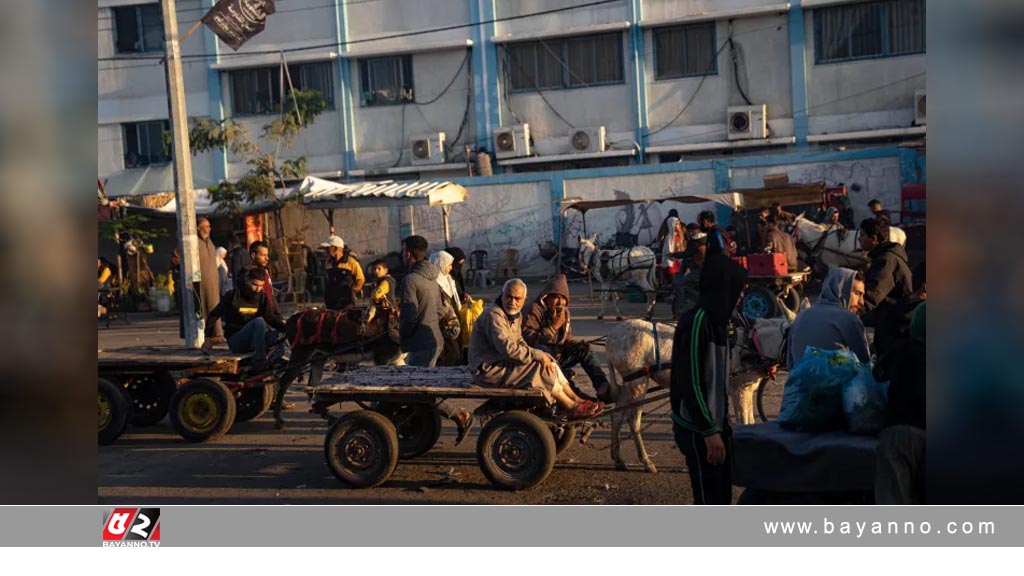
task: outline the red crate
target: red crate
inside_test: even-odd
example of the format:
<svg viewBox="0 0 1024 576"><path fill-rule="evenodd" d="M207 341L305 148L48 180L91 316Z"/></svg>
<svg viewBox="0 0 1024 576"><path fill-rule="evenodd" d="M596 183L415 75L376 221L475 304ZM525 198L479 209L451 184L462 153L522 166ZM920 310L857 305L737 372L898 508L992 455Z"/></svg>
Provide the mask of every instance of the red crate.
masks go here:
<svg viewBox="0 0 1024 576"><path fill-rule="evenodd" d="M776 254L760 254L750 255L747 257L748 265L748 269L750 276L780 276L788 274L788 264L786 254L774 253Z"/></svg>
<svg viewBox="0 0 1024 576"><path fill-rule="evenodd" d="M741 257L732 257L732 259L741 265L744 269L748 269L748 264L747 257L743 256Z"/></svg>

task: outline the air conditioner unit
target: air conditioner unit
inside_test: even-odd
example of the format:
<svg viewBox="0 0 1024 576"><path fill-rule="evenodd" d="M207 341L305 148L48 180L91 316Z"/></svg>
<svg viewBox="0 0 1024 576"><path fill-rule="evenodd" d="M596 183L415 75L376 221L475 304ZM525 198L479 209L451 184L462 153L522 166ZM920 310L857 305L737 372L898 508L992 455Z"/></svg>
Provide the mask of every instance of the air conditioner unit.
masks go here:
<svg viewBox="0 0 1024 576"><path fill-rule="evenodd" d="M439 132L439 133L422 136L411 139L410 143L411 161L411 165L436 165L445 163L445 132Z"/></svg>
<svg viewBox="0 0 1024 576"><path fill-rule="evenodd" d="M927 114L926 103L926 90L915 91L914 99L914 103L915 125L921 126L922 125L926 125Z"/></svg>
<svg viewBox="0 0 1024 576"><path fill-rule="evenodd" d="M496 158L500 160L503 159L531 156L529 124L522 124L495 129L494 133Z"/></svg>
<svg viewBox="0 0 1024 576"><path fill-rule="evenodd" d="M604 152L606 147L606 131L604 126L593 128L586 128L574 130L569 138L570 150L571 153L587 153Z"/></svg>
<svg viewBox="0 0 1024 576"><path fill-rule="evenodd" d="M755 139L762 139L767 138L767 123L766 104L749 106L729 107L727 114L727 126L728 140Z"/></svg>

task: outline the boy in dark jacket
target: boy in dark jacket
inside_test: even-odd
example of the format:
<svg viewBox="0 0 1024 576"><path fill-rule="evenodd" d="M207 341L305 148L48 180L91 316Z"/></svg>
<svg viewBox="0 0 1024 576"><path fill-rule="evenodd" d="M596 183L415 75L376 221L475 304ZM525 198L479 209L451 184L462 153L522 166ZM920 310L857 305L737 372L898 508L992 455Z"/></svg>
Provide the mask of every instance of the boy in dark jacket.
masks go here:
<svg viewBox="0 0 1024 576"><path fill-rule="evenodd" d="M875 328L874 344L877 356L883 355L896 340L908 335L911 309L906 305L914 290L912 276L905 249L897 243L889 241L886 233L875 219L864 219L860 227L860 247L866 252L871 263L865 275L864 324Z"/></svg>
<svg viewBox="0 0 1024 576"><path fill-rule="evenodd" d="M526 308L522 330L524 338L530 346L552 354L564 372L579 364L593 383L598 399L606 403L614 403L617 398L617 391L613 391L606 376L586 342L572 338L569 305L569 293L566 276L560 273L552 279L535 300Z"/></svg>
<svg viewBox="0 0 1024 576"><path fill-rule="evenodd" d="M277 339L277 331L284 332L285 324L272 302L267 299L263 290L268 278L264 269L257 267L247 269L242 285L226 293L219 303L210 313L206 327L206 339L202 347L203 352L209 352L213 344L211 338L214 334L214 320L221 319L230 350L236 353L253 353L252 357L253 361L252 370L258 372L265 368L267 357L267 344Z"/></svg>
<svg viewBox="0 0 1024 576"><path fill-rule="evenodd" d="M729 364L728 324L747 279L747 271L732 259L721 254L713 255L709 253L701 271L700 295L698 306L683 315L674 334L670 393L674 435L677 446L685 456L693 490L695 504L732 504L731 466L732 432L728 424L727 395Z"/></svg>

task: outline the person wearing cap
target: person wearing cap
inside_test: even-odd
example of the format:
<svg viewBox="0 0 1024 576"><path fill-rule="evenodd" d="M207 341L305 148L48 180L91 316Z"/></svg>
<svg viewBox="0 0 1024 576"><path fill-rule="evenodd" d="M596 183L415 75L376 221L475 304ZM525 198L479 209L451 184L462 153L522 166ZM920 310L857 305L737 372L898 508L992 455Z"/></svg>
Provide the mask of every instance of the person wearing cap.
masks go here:
<svg viewBox="0 0 1024 576"><path fill-rule="evenodd" d="M341 310L355 303L355 294L360 294L365 283L365 278L361 267L359 263L346 246L342 238L332 235L320 246L327 248L329 256L326 274L325 307L329 309Z"/></svg>

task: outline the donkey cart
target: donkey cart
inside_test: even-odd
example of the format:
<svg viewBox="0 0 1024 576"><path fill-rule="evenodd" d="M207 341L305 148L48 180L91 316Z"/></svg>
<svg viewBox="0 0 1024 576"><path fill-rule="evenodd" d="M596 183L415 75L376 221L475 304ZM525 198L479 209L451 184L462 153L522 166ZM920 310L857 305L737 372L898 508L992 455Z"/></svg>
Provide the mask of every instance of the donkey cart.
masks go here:
<svg viewBox="0 0 1024 576"><path fill-rule="evenodd" d="M201 442L218 438L226 433L235 422L255 419L269 409L273 398L275 380L271 374L246 374L246 357L232 354L206 355L199 351L170 346L156 346L98 351L98 440L101 445L112 444L132 424L136 426L151 426L168 416L172 426L179 435L190 442Z"/></svg>
<svg viewBox="0 0 1024 576"><path fill-rule="evenodd" d="M473 385L471 373L463 367L442 368L375 366L354 368L343 372L326 374L319 385L305 388L313 404L312 411L331 422L323 445L327 465L339 480L356 488L376 487L389 479L400 459L411 459L426 453L436 444L441 432L441 415L437 407L442 400L485 400L473 413L477 421L484 422L476 447L478 464L486 477L496 487L508 490L528 489L543 482L552 471L557 456L570 446L582 421L567 421L557 416L538 390L484 388ZM331 406L347 402L356 403L361 408L334 418L327 412Z"/></svg>

